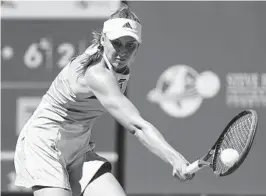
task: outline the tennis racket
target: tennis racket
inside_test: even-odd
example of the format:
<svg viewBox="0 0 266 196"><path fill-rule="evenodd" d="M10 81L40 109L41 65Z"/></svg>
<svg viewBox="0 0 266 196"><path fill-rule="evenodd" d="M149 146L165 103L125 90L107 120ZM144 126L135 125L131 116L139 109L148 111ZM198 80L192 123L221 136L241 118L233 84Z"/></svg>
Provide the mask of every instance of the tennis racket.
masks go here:
<svg viewBox="0 0 266 196"><path fill-rule="evenodd" d="M221 134L218 139L206 155L189 165L186 169L186 173L192 174L198 171L207 166L211 168L216 176L225 176L230 174L237 170L241 164L242 164L250 150L254 139L258 123L258 119L256 111L252 110L244 110L237 115L230 121ZM231 167L227 166L221 161L220 156L222 151L227 148L231 148L235 150L239 153L239 158Z"/></svg>

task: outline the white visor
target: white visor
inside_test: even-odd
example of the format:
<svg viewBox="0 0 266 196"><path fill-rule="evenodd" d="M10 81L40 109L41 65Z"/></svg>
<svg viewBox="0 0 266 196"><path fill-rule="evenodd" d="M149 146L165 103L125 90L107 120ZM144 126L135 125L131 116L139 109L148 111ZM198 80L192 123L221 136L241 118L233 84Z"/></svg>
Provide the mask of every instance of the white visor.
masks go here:
<svg viewBox="0 0 266 196"><path fill-rule="evenodd" d="M141 43L141 25L137 22L133 20L129 19L121 18L114 18L116 19L111 19L104 22L103 31L103 33L106 33L107 37L111 40L117 39L124 36L130 36L134 38L140 43Z"/></svg>

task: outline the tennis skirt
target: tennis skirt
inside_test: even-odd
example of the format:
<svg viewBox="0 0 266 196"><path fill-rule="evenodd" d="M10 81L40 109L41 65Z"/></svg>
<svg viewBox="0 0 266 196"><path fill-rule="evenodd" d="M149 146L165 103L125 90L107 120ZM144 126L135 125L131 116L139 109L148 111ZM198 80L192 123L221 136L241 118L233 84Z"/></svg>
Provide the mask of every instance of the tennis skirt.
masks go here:
<svg viewBox="0 0 266 196"><path fill-rule="evenodd" d="M16 172L16 176L15 185L27 188L31 188L34 186L41 186L56 187L70 190L76 194L81 194L89 183L98 170L105 164L111 172L111 163L91 150L82 153L73 160L70 165L65 163L64 158L60 152L52 149L48 153L46 148L37 144L32 138L28 137L19 137L17 143L15 152L14 161Z"/></svg>

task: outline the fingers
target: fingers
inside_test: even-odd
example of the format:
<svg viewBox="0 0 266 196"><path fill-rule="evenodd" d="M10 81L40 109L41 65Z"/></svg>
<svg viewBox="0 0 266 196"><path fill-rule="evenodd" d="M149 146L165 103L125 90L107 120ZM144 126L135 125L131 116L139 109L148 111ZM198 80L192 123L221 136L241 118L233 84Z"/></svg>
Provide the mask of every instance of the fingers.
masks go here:
<svg viewBox="0 0 266 196"><path fill-rule="evenodd" d="M190 173L186 173L187 169L187 168L189 165L189 163L186 163L186 165L182 167L182 172L186 179L189 180L193 179L195 175L195 173L191 174Z"/></svg>
<svg viewBox="0 0 266 196"><path fill-rule="evenodd" d="M178 173L177 173L174 175L179 181L184 182L190 180L192 180L195 175L196 174L188 174L182 175Z"/></svg>
<svg viewBox="0 0 266 196"><path fill-rule="evenodd" d="M183 182L187 180L185 176L183 176L178 172L177 171L174 175L174 177L178 179L179 181Z"/></svg>
<svg viewBox="0 0 266 196"><path fill-rule="evenodd" d="M174 170L173 172L173 176L179 180L179 181L184 182L188 180L192 180L194 178L195 174L196 173L191 174L183 172L186 171L186 167L188 166L184 165L182 168L182 171Z"/></svg>
<svg viewBox="0 0 266 196"><path fill-rule="evenodd" d="M195 173L191 174L185 174L185 178L188 180L192 180L194 178L195 174Z"/></svg>

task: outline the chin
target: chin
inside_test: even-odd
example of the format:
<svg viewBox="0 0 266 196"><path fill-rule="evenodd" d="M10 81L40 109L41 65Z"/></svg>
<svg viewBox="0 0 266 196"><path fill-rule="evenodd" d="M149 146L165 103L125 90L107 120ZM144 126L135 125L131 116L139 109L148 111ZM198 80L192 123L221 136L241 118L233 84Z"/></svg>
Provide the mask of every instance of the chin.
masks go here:
<svg viewBox="0 0 266 196"><path fill-rule="evenodd" d="M113 66L117 68L121 68L127 65L126 63L116 62L112 64L114 65Z"/></svg>
<svg viewBox="0 0 266 196"><path fill-rule="evenodd" d="M122 64L118 64L118 68L122 68L126 66L128 64L124 63Z"/></svg>
<svg viewBox="0 0 266 196"><path fill-rule="evenodd" d="M120 67L120 64L116 62L114 62L112 63L113 67L118 68Z"/></svg>

